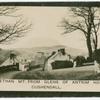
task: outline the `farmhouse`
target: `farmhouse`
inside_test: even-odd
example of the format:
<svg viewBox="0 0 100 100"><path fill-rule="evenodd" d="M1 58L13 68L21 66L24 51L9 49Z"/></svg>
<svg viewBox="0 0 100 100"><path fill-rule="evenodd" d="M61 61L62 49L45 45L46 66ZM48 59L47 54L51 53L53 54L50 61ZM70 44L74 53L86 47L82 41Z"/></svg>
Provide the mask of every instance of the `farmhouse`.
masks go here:
<svg viewBox="0 0 100 100"><path fill-rule="evenodd" d="M73 67L73 63L71 59L71 58L72 57L67 54L66 53L64 48L62 49L60 49L56 52L52 52L52 54L46 59L44 71L45 70L49 71L53 69L65 68L69 67Z"/></svg>

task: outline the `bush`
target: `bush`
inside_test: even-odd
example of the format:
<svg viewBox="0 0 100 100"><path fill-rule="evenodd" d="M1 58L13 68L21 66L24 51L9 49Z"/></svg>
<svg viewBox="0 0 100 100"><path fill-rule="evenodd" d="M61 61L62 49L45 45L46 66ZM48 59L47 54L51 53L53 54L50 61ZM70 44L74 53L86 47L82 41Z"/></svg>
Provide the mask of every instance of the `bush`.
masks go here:
<svg viewBox="0 0 100 100"><path fill-rule="evenodd" d="M96 49L98 50L95 50L93 54L94 60L96 60L99 64L100 62L100 49Z"/></svg>
<svg viewBox="0 0 100 100"><path fill-rule="evenodd" d="M89 62L93 62L94 61L94 57L90 58L91 57L87 57L86 62L88 63Z"/></svg>
<svg viewBox="0 0 100 100"><path fill-rule="evenodd" d="M78 56L73 60L76 61L76 66L78 67L83 65L84 62L85 64L86 60L84 56Z"/></svg>

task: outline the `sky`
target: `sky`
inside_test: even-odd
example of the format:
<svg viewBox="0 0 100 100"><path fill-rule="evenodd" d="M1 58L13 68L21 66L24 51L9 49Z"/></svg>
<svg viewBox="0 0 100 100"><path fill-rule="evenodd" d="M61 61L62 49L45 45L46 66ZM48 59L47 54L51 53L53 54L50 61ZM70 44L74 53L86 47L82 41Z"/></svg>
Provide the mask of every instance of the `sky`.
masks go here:
<svg viewBox="0 0 100 100"><path fill-rule="evenodd" d="M13 42L8 44L4 44L0 45L3 48L29 48L43 46L43 47L46 46L63 45L74 48L82 49L87 50L84 35L80 31L76 31L72 33L64 35L61 34L64 32L63 28L57 26L61 25L61 22L63 18L70 18L70 13L68 9L70 8L66 7L38 7L34 6L36 7L19 7L19 11L17 11L17 14L21 14L23 19L28 23L32 23L32 27L30 31L26 33L24 37L20 38ZM4 23L5 22L12 23L16 20L14 18L1 16L0 21L0 22ZM72 20L74 19L75 20L73 17Z"/></svg>

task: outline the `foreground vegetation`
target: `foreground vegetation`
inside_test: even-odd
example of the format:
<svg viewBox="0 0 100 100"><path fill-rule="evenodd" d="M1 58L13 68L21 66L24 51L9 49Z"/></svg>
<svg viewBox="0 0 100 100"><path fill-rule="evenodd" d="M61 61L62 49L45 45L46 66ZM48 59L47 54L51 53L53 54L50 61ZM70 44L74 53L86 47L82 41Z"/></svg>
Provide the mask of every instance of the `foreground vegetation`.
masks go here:
<svg viewBox="0 0 100 100"><path fill-rule="evenodd" d="M100 74L97 74L94 70L92 66L88 67L90 68L82 68L82 67L77 69L76 67L76 69L72 68L63 69L55 70L49 72L45 71L41 71L43 70L41 68L36 70L33 69L33 70L25 72L20 72L22 73L17 74L12 78L15 79L42 79L40 80L44 79L43 80L47 79L51 79L64 80L87 80L100 79Z"/></svg>

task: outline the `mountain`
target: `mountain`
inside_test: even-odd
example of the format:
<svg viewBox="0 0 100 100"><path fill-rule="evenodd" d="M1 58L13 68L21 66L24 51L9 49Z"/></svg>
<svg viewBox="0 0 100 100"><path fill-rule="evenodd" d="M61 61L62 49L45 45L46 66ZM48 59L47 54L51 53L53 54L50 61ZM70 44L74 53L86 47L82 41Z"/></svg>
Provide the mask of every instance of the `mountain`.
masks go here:
<svg viewBox="0 0 100 100"><path fill-rule="evenodd" d="M55 45L57 46L45 47L41 47L27 48L20 48L14 49L13 48L13 52L15 52L16 55L25 59L34 59L34 58L37 54L37 52L44 52L45 56L47 56L51 54L53 50L54 51L58 51L58 49L65 48L67 54L69 54L74 57L80 55L86 56L88 54L84 51L79 49L72 48L62 45ZM8 50L0 49L0 64L4 62L5 60L9 58L10 53L12 50L12 49L10 50Z"/></svg>
<svg viewBox="0 0 100 100"><path fill-rule="evenodd" d="M57 51L58 49L65 48L67 54L69 54L73 56L76 56L81 55L86 56L87 54L87 52L83 50L72 48L62 45L55 45L57 46L45 47L41 47L27 48L19 48L14 50L14 51L19 53L19 55L21 55L26 58L29 57L29 58L34 56L37 52L45 52L43 53L48 54L52 52L53 51Z"/></svg>

